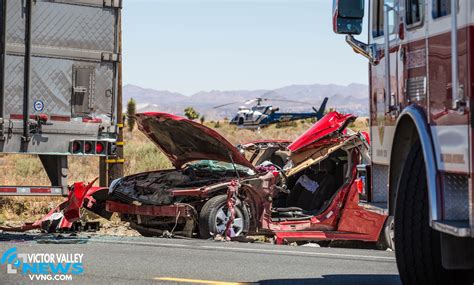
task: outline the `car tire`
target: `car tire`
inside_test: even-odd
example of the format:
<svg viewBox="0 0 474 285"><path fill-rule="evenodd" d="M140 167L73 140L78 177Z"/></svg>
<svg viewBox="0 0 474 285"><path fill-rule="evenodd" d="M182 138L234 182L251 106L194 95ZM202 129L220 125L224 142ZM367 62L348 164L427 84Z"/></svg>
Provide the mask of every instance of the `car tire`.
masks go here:
<svg viewBox="0 0 474 285"><path fill-rule="evenodd" d="M225 212L227 205L227 195L220 195L212 198L206 202L200 212L199 219L199 229L200 237L204 239L208 239L219 234L219 235L223 236L226 234L218 228L218 223L223 221L218 218L221 209ZM236 236L244 236L248 233L250 225L250 219L249 214L246 207L241 203L235 206L235 214L236 218L241 218L242 223L241 230Z"/></svg>
<svg viewBox="0 0 474 285"><path fill-rule="evenodd" d="M403 284L464 284L464 275L459 271L449 270L443 269L441 258L441 248L440 233L432 229L429 224L429 212L428 191L425 164L421 145L419 140L412 148L406 160L402 174L396 198L395 217L395 251L398 269Z"/></svg>
<svg viewBox="0 0 474 285"><path fill-rule="evenodd" d="M378 241L377 241L376 245L377 249L381 250L385 250L389 249L391 250L395 250L394 234L394 230L395 222L394 216L388 216L386 220Z"/></svg>

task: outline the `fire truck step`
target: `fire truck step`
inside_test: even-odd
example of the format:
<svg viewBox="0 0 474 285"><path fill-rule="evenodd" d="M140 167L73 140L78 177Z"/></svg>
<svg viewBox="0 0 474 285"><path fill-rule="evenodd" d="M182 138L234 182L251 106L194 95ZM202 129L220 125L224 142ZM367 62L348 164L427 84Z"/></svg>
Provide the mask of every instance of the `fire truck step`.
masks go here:
<svg viewBox="0 0 474 285"><path fill-rule="evenodd" d="M470 237L471 235L471 229L468 220L456 221L443 221L437 220L439 221L433 221L433 223L432 227L436 230L459 237Z"/></svg>
<svg viewBox="0 0 474 285"><path fill-rule="evenodd" d="M387 203L383 202L381 203L369 202L361 201L359 204L359 206L363 207L364 209L384 215L388 215L388 208Z"/></svg>

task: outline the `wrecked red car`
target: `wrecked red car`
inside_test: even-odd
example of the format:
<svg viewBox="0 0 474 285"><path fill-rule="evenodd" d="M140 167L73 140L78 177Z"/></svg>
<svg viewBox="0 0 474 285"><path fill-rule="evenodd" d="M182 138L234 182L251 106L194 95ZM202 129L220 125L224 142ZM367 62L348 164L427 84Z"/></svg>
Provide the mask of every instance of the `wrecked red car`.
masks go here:
<svg viewBox="0 0 474 285"><path fill-rule="evenodd" d="M165 113L145 113L136 115L139 128L171 161L176 169L140 173L115 180L110 187L106 210L120 213L122 219L129 222L131 226L145 236L158 236L169 234L191 237L210 238L217 235L232 237L252 235L265 235L275 237L277 243L297 241L344 240L379 241L386 218L384 211L364 203L364 177L358 177L358 165L368 158L367 152L369 141L367 134L353 131L346 127L357 117L331 112L293 142L285 141L257 141L235 147L215 131L195 122Z"/></svg>

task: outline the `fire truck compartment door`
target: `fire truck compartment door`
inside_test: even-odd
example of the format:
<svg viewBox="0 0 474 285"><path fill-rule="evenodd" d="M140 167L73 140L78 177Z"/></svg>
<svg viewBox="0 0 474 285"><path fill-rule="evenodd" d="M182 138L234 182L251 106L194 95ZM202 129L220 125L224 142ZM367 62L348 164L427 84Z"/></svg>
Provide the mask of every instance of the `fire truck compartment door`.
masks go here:
<svg viewBox="0 0 474 285"><path fill-rule="evenodd" d="M472 171L472 145L472 129L469 114L469 105L457 110L452 108L453 93L452 52L451 38L452 16L450 5L439 7L432 6L429 10L433 12L433 17L428 17L427 32L428 55L427 59L429 68L428 79L429 101L429 118L436 155L438 169L441 171L466 175ZM458 95L466 99L468 95L472 93L472 80L470 76L473 64L471 55L472 47L469 39L472 35L471 16L469 5L470 1L460 1L457 13L457 45Z"/></svg>
<svg viewBox="0 0 474 285"><path fill-rule="evenodd" d="M388 166L390 159L390 155L395 127L395 119L391 112L394 106L398 106L398 101L399 87L398 80L400 40L399 35L399 0L375 0L372 4L372 16L370 21L371 33L369 37L370 43L376 47L376 51L378 63L370 66L371 82L371 107L370 109L372 121L371 128L371 142L373 163ZM385 26L385 4L392 8L388 12L388 30ZM388 37L385 36L387 29L389 33ZM386 38L388 38L388 43L386 43Z"/></svg>

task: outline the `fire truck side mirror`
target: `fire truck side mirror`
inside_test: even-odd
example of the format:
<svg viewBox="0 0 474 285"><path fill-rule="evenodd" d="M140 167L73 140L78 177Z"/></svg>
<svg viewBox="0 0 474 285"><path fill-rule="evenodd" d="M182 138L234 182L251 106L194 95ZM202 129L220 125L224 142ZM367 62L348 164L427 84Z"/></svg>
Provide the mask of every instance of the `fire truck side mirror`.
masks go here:
<svg viewBox="0 0 474 285"><path fill-rule="evenodd" d="M365 5L364 0L334 0L333 9L333 29L335 33L340 34L355 35L359 35L362 33L362 29Z"/></svg>

